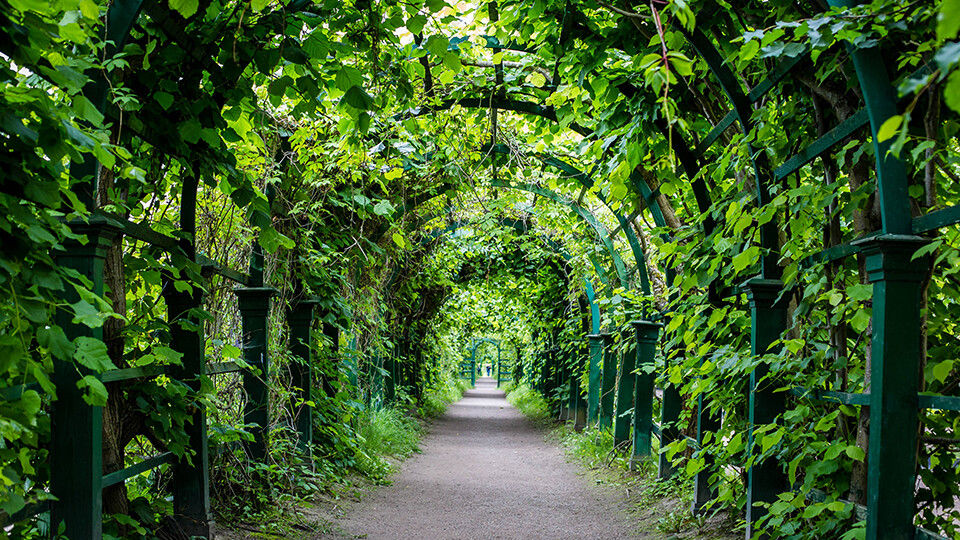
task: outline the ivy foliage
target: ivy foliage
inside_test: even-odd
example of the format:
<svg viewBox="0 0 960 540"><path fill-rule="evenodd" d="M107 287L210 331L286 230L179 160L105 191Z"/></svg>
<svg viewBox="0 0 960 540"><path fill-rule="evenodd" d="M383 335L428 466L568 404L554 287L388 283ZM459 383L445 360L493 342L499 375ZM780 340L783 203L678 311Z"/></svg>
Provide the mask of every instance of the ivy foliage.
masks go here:
<svg viewBox="0 0 960 540"><path fill-rule="evenodd" d="M345 468L371 462L352 441L367 405L376 405L385 374L383 358L397 356L410 369L406 389L414 402L456 371L469 338L494 335L526 356L556 345L579 351L589 310L586 283L595 289L600 321L588 321L614 332L636 316L661 317L665 322L659 385L677 385L688 402L708 395L727 418L695 453L681 442L667 451L693 475L712 462L718 507L740 512L744 504L742 471L761 458L778 458L794 488L772 504L766 525L772 535L816 539L853 526L853 504L865 500L865 411L793 396L779 424L758 427L751 442L741 382L762 362L778 374L777 385L868 392L872 292L859 257L825 261L816 254L880 230L872 134L855 129L818 157L785 172L790 159L820 136L857 120L864 96L852 75L851 47L877 52L897 89L901 107L879 127L876 142L888 142L909 171L908 195L917 216L956 205L960 181L956 113L960 112L960 2L875 0L854 7L831 7L819 1L736 3L711 0L608 4L594 0L452 4L444 1L158 0L0 0L0 509L8 516L49 497L50 412L62 390L51 382L56 369L73 372L86 405L105 406L106 464L114 470L168 449L181 460L197 455L188 445L189 411L200 404L210 413L210 437L217 444L249 439L236 376L182 380L169 375L183 360L173 336L179 327L205 335L204 364L241 360L240 317L225 273L247 273L279 291L270 315L269 349L279 368L268 375L276 404L291 397L290 330L284 326L285 311L298 300L320 298L315 332L319 456ZM959 243L954 227L927 231L934 270L925 284L923 391L957 396L956 305ZM921 413L917 523L956 536L958 488L955 412L933 410ZM749 276L776 268L787 289L791 326L775 354L750 355L748 303L737 287ZM82 275L63 262L92 239L86 224L132 223L163 246L130 235L109 242L103 278ZM107 513L137 515L139 526L119 517L118 531L143 526L145 504L132 486L106 492ZM104 384L98 375L118 368L163 368L169 373L125 384ZM169 320L168 305L179 294L205 297L183 320ZM472 232L437 241L439 228L464 223ZM732 127L713 131L733 106L739 107ZM546 157L561 159L581 174L544 165ZM338 371L340 354L354 358L354 372ZM627 262L628 275L616 275L613 255ZM639 256L627 244L626 230L643 246ZM503 226L503 219L527 224L526 231ZM823 502L810 502L815 489L827 493ZM275 411L271 422L282 426L286 413Z"/></svg>

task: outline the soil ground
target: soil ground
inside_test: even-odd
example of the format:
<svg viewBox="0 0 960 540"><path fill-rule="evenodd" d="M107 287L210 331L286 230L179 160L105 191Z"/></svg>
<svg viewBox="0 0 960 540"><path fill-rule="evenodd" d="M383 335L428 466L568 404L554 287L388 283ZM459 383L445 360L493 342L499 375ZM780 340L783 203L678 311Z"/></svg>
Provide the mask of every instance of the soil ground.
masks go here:
<svg viewBox="0 0 960 540"><path fill-rule="evenodd" d="M478 378L475 389L467 391L462 400L449 406L446 414L432 422L421 444L422 453L405 460L389 486L347 486L340 492L317 497L313 505L299 507L288 515L289 534L264 533L260 523L238 524L238 529L218 531L218 540L245 540L280 537L316 540L367 539L371 540L508 539L619 539L694 540L739 538L718 518L696 522L689 519L688 503L662 490L650 474L619 473L605 467L591 469L568 460L555 437L546 437L544 426L535 424L508 403L492 378Z"/></svg>
<svg viewBox="0 0 960 540"><path fill-rule="evenodd" d="M545 442L543 432L507 402L493 379L479 378L475 389L468 390L461 401L449 406L447 413L433 423L421 446L422 453L406 461L390 486L373 490L334 524L349 538L388 539L596 539L636 538L628 523L629 516L618 503L619 495L586 479L580 467L565 460L562 450Z"/></svg>

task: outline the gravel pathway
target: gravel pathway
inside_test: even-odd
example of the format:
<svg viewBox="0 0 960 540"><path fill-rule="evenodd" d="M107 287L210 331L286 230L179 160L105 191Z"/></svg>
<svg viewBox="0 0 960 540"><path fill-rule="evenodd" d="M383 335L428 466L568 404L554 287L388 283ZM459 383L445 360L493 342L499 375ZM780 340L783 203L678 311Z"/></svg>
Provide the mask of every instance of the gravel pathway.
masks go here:
<svg viewBox="0 0 960 540"><path fill-rule="evenodd" d="M422 442L422 453L404 462L392 485L371 491L337 523L345 533L355 538L384 539L602 539L633 538L625 513L618 505L619 497L603 486L590 485L578 465L566 462L561 450L546 443L542 432L507 402L493 379L480 378L476 388L467 392L461 401L450 406L446 415L433 423L429 434Z"/></svg>

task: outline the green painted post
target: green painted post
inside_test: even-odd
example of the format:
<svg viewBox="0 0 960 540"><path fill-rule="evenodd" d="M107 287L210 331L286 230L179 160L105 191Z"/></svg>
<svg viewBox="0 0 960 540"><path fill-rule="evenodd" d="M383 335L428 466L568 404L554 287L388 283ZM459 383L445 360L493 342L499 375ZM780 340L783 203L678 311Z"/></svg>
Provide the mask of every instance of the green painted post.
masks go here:
<svg viewBox="0 0 960 540"><path fill-rule="evenodd" d="M599 414L599 407L601 388L601 366L603 355L603 340L602 335L596 334L588 334L589 358L588 391L587 394L587 424L591 426L597 423Z"/></svg>
<svg viewBox="0 0 960 540"><path fill-rule="evenodd" d="M549 371L550 365L549 367L550 358L548 350L542 350L540 357L540 377L539 386L541 394L545 396L547 395Z"/></svg>
<svg viewBox="0 0 960 540"><path fill-rule="evenodd" d="M555 352L551 349L544 352L544 379L543 394L547 399L551 412L554 410L552 398L550 399L554 390L556 381L555 362Z"/></svg>
<svg viewBox="0 0 960 540"><path fill-rule="evenodd" d="M570 409L569 405L570 399L570 389L566 389L566 396L562 392L561 388L571 382L570 352L559 348L558 353L557 391L561 394L557 398L557 402L559 418L565 422L569 420L570 414Z"/></svg>
<svg viewBox="0 0 960 540"><path fill-rule="evenodd" d="M397 364L398 376L398 380L402 388L403 387L409 396L411 391L410 386L411 377L410 374L410 342L408 337L401 337L397 347L397 356L398 360Z"/></svg>
<svg viewBox="0 0 960 540"><path fill-rule="evenodd" d="M471 356L471 386L474 387L476 386L476 374L477 370L476 359L476 345L474 345L472 349Z"/></svg>
<svg viewBox="0 0 960 540"><path fill-rule="evenodd" d="M513 373L513 377L515 384L520 384L523 378L525 373L520 347L518 346L515 350L515 363Z"/></svg>
<svg viewBox="0 0 960 540"><path fill-rule="evenodd" d="M396 399L395 361L391 354L387 353L381 356L382 367L382 371L386 373L381 373L383 388L383 399L384 403L393 403Z"/></svg>
<svg viewBox="0 0 960 540"><path fill-rule="evenodd" d="M636 343L636 364L639 371L635 376L629 378L634 381L636 394L635 400L633 446L631 461L631 467L635 468L638 463L650 455L652 446L653 409L655 376L654 372L656 351L660 328L662 324L645 320L632 321Z"/></svg>
<svg viewBox="0 0 960 540"><path fill-rule="evenodd" d="M562 412L564 400L557 397L558 391L564 380L564 372L563 359L560 348L556 347L550 350L551 366L551 374L550 387L548 391L550 405L555 418L559 417Z"/></svg>
<svg viewBox="0 0 960 540"><path fill-rule="evenodd" d="M549 380L551 369L551 353L545 349L541 353L541 370L540 377L541 381L540 386L542 395L546 398L549 388Z"/></svg>
<svg viewBox="0 0 960 540"><path fill-rule="evenodd" d="M174 466L172 486L174 501L174 514L178 527L188 537L194 536L207 537L211 534L213 525L210 510L209 485L209 459L206 409L198 403L191 417L191 422L184 425L189 437L189 447L196 452L189 464L185 459ZM172 369L171 376L184 382L195 392L200 392L200 378L204 373L204 339L202 321L189 313L202 305L202 291L195 288L192 294L178 292L172 282L167 282L165 295L171 339L170 347L182 354L181 365Z"/></svg>
<svg viewBox="0 0 960 540"><path fill-rule="evenodd" d="M350 341L350 348L351 352L345 360L345 362L347 369L349 385L354 388L358 388L358 365L359 367L357 348L357 339L356 335L352 335Z"/></svg>
<svg viewBox="0 0 960 540"><path fill-rule="evenodd" d="M297 434L297 448L309 456L311 452L312 442L312 407L306 404L311 398L313 373L312 372L312 330L314 315L314 308L318 302L309 300L294 302L287 312L287 319L290 332L290 340L289 351L295 360L291 364L292 383L297 390L291 401L295 427Z"/></svg>
<svg viewBox="0 0 960 540"><path fill-rule="evenodd" d="M550 361L551 360L549 350L544 349L541 353L540 392L546 397L549 385Z"/></svg>
<svg viewBox="0 0 960 540"><path fill-rule="evenodd" d="M691 511L695 514L699 514L705 505L717 497L716 486L710 484L710 476L714 473L713 466L714 461L712 456L706 454L702 456L705 461L705 468L694 476L694 492ZM721 428L720 415L711 413L706 395L702 393L698 396L697 411L697 441L701 446L707 433L715 433ZM704 358L700 358L700 365L703 365ZM695 457L699 457L699 450Z"/></svg>
<svg viewBox="0 0 960 540"><path fill-rule="evenodd" d="M613 337L609 334L601 334L603 356L601 380L600 407L599 423L600 427L608 429L612 427L613 423L614 401L614 394L616 379L616 358L613 348Z"/></svg>
<svg viewBox="0 0 960 540"><path fill-rule="evenodd" d="M771 348L771 344L780 338L787 326L786 301L776 301L784 286L781 281L754 277L741 285L741 290L745 292L750 303L752 324L751 339L751 350L754 356L777 352L778 348ZM748 413L750 426L748 452L753 452L755 426L774 423L785 410L785 392L777 392L777 382L768 378L769 366L761 362L750 374ZM753 537L753 524L767 512L764 508L754 505L759 502L771 502L777 499L777 495L788 489L786 477L777 461L769 460L752 465L747 472L746 538Z"/></svg>
<svg viewBox="0 0 960 540"><path fill-rule="evenodd" d="M102 407L88 406L83 400L83 390L77 388L77 382L84 376L100 376L70 362L55 360L53 380L57 388L57 400L51 413L51 491L59 500L52 505L52 527L55 531L61 522L66 526L65 534L71 538L90 538L99 539L102 535ZM72 232L87 236L88 242L84 245L72 240L64 241L65 251L54 253L58 264L65 269L75 270L93 283L92 293L103 296L104 280L103 275L105 255L117 231L92 218L89 224L71 224ZM63 328L69 338L86 337L103 339L102 328L91 328L72 322L74 316L61 308L55 315L56 323ZM68 286L64 295L64 301L70 303L79 302L79 295Z"/></svg>
<svg viewBox="0 0 960 540"><path fill-rule="evenodd" d="M680 418L682 411L682 399L678 386L666 381L662 390L661 421L660 425L661 429L660 445L661 449L681 438L680 423ZM668 479L675 473L675 468L672 463L667 457L666 453L661 450L658 466L658 478L662 480Z"/></svg>
<svg viewBox="0 0 960 540"><path fill-rule="evenodd" d="M555 374L553 362L554 360L554 355L552 350L545 350L543 356L543 376L542 394L547 400L551 413L553 408L549 397L552 392Z"/></svg>
<svg viewBox="0 0 960 540"><path fill-rule="evenodd" d="M870 395L870 427L869 440L866 538L870 540L882 539L905 540L914 538L915 485L918 409L918 372L921 355L920 342L922 323L920 310L921 284L929 267L929 257L911 260L912 254L929 240L920 237L896 235L883 235L858 242L866 257L866 269L873 286L873 323Z"/></svg>
<svg viewBox="0 0 960 540"><path fill-rule="evenodd" d="M270 369L267 342L267 321L271 297L278 292L274 289L265 287L235 288L242 320L242 330L244 337L244 360L260 373L245 369L243 379L246 401L244 408L244 424L256 424L253 430L254 440L249 446L250 455L256 461L263 462L267 456L269 441L269 385Z"/></svg>
<svg viewBox="0 0 960 540"><path fill-rule="evenodd" d="M339 380L340 367L340 327L334 324L324 321L322 327L323 332L325 336L331 343L328 353L328 362L326 371L321 373L321 381L324 394L329 398L333 399L339 391L333 384Z"/></svg>
<svg viewBox="0 0 960 540"><path fill-rule="evenodd" d="M379 353L375 352L373 356L368 362L367 369L371 382L369 391L367 404L376 407L383 403L385 391L382 370L383 372L382 358Z"/></svg>
<svg viewBox="0 0 960 540"><path fill-rule="evenodd" d="M616 405L616 417L614 421L614 444L620 444L630 440L630 430L634 414L625 414L634 409L636 379L633 375L636 359L636 350L632 353L626 352L620 355L620 366L616 392L617 396Z"/></svg>
<svg viewBox="0 0 960 540"><path fill-rule="evenodd" d="M567 420L572 421L575 426L577 423L577 417L579 390L578 369L577 360L579 357L576 350L571 350L567 358L569 364L569 368L567 374L567 379L569 387L567 402L568 413Z"/></svg>

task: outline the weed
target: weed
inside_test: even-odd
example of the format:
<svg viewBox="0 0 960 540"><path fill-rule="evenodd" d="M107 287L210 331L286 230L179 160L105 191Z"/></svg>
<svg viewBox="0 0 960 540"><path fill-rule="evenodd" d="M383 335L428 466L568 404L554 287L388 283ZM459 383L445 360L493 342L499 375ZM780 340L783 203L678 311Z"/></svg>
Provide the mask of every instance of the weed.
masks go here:
<svg viewBox="0 0 960 540"><path fill-rule="evenodd" d="M566 451L570 455L591 469L610 468L625 472L629 469L629 460L624 448L615 446L611 430L603 430L593 427L587 428L579 432L571 431L565 426L560 426L554 431L553 436Z"/></svg>
<svg viewBox="0 0 960 540"><path fill-rule="evenodd" d="M522 384L514 386L512 383L508 385L507 400L525 415L534 420L544 420L550 417L549 406L542 396L525 384Z"/></svg>
<svg viewBox="0 0 960 540"><path fill-rule="evenodd" d="M668 533L678 533L683 532L688 521L689 512L681 509L677 509L669 512L664 516L658 519L656 527L659 532Z"/></svg>
<svg viewBox="0 0 960 540"><path fill-rule="evenodd" d="M398 409L387 407L378 410L374 409L368 410L360 420L360 434L363 442L362 447L369 452L379 455L390 456L400 459L404 459L414 452L419 452L418 443L421 429L416 420L407 416Z"/></svg>

